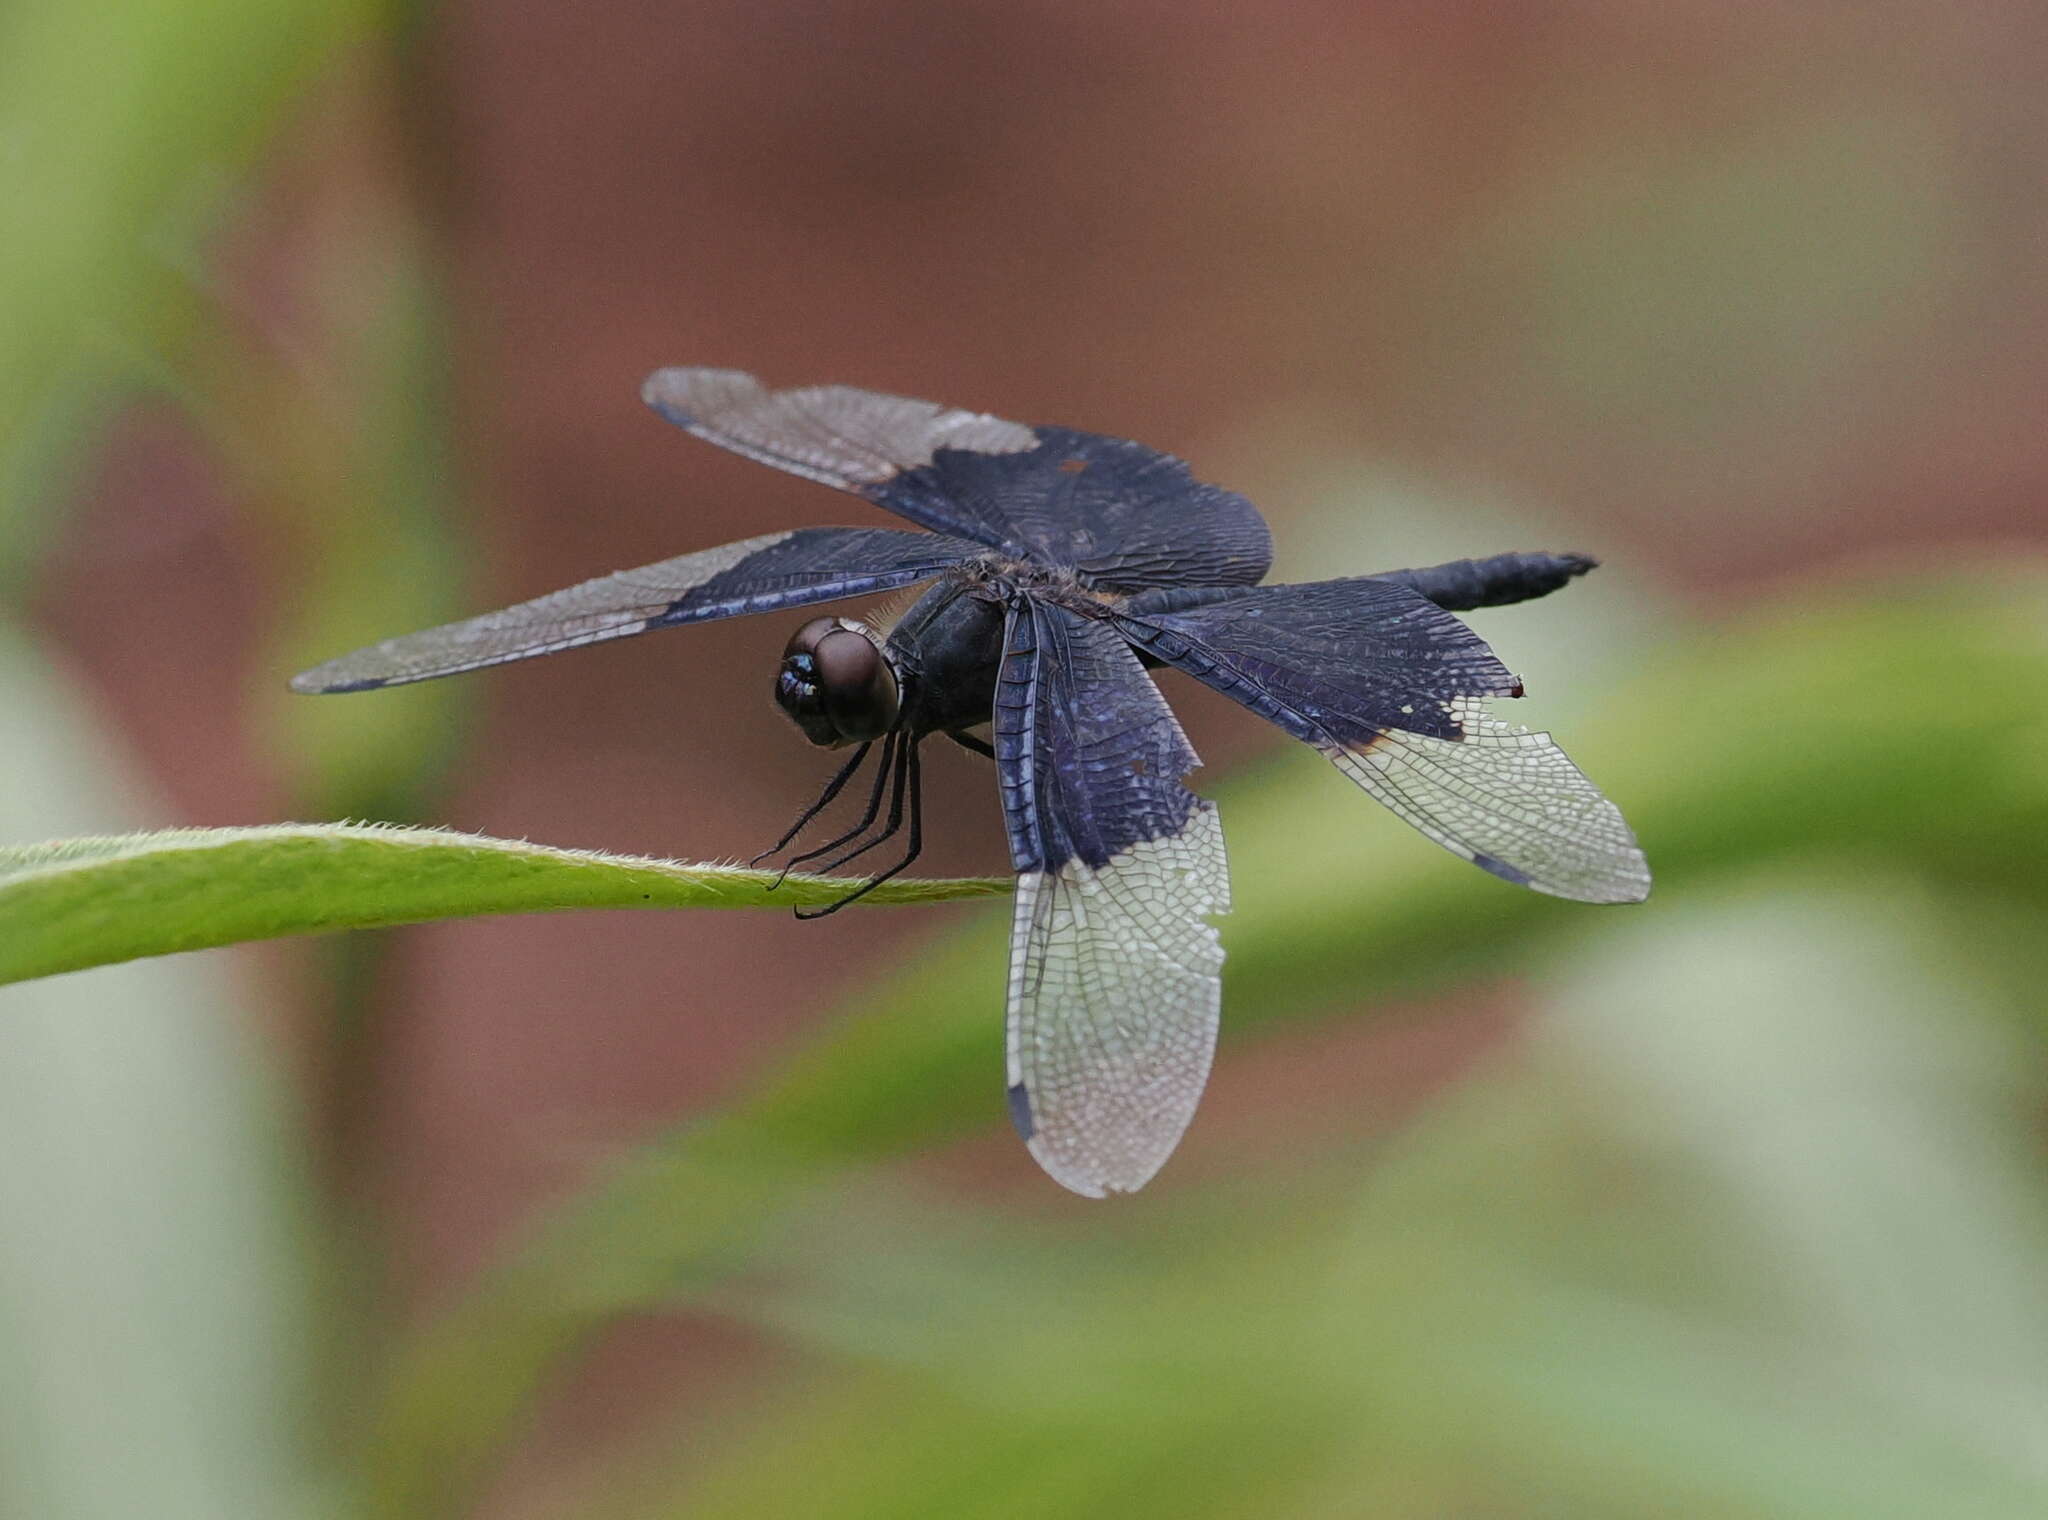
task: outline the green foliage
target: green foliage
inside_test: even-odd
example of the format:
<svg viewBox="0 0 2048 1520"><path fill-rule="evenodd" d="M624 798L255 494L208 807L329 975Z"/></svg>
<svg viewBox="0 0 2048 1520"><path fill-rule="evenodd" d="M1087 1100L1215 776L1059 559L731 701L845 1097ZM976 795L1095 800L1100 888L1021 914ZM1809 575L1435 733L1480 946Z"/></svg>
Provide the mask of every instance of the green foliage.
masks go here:
<svg viewBox="0 0 2048 1520"><path fill-rule="evenodd" d="M397 925L453 917L573 908L816 907L846 895L843 880L793 874L778 886L777 873L562 849L443 831L340 824L170 831L0 848L0 983L156 955L284 935ZM943 882L913 879L884 883L862 903L931 902L1008 890L1006 880Z"/></svg>
<svg viewBox="0 0 2048 1520"><path fill-rule="evenodd" d="M363 0L114 0L82 9L50 0L28 0L0 11L0 200L13 209L8 237L0 240L0 572L17 571L39 540L54 490L90 422L102 414L120 387L160 368L166 347L190 330L195 242L210 226L209 212L315 70L363 30L374 8Z"/></svg>
<svg viewBox="0 0 2048 1520"><path fill-rule="evenodd" d="M1607 915L1521 1051L1481 1072L1377 1156L1339 1152L1194 1193L1176 1189L1115 1220L1010 1219L964 1201L871 1182L814 1207L755 1257L757 1272L712 1294L721 1310L818 1354L823 1367L799 1396L761 1413L613 1514L719 1516L928 1514L1057 1517L1129 1515L2027 1516L2048 1493L2028 1415L2048 1404L2048 1214L2019 1135L2026 1116L2004 1071L2019 1051L1975 1025L1929 1027L1930 1002L1969 1020L1916 911L1853 889L1768 888L1700 893L1684 915Z"/></svg>
<svg viewBox="0 0 2048 1520"><path fill-rule="evenodd" d="M316 1323L309 1178L275 1063L256 1038L255 1010L237 1005L239 979L217 958L188 957L0 988L0 1367L0 1514L47 1520L102 1520L140 1512L166 1520L310 1514L318 1480L304 1440ZM115 740L80 693L37 660L10 621L0 616L0 839L34 828L85 831L124 827L145 807ZM0 956L14 947L0 930Z"/></svg>

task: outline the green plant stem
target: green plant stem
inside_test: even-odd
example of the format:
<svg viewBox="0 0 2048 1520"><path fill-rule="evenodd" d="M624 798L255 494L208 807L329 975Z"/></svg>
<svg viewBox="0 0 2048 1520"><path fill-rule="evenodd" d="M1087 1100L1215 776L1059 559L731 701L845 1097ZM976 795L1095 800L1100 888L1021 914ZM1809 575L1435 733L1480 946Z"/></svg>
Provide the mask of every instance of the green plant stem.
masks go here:
<svg viewBox="0 0 2048 1520"><path fill-rule="evenodd" d="M0 984L143 957L287 935L389 926L454 917L585 908L818 907L846 894L846 880L793 874L777 888L775 872L560 849L444 831L339 824L161 832L0 849ZM956 881L897 880L860 900L877 904L926 903L1006 892L1006 878Z"/></svg>

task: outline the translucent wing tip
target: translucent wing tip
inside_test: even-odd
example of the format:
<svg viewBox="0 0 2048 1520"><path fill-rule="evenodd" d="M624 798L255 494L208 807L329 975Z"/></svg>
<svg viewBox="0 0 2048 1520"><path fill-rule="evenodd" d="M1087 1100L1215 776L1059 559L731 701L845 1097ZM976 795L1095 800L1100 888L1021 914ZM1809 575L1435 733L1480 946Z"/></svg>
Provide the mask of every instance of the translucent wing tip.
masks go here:
<svg viewBox="0 0 2048 1520"><path fill-rule="evenodd" d="M761 384L752 374L737 370L667 366L648 375L641 388L642 402L666 418L678 422L725 410L744 398L757 397L765 393Z"/></svg>
<svg viewBox="0 0 2048 1520"><path fill-rule="evenodd" d="M1135 1192L1145 1186L1172 1155L1192 1119L1210 1071L1220 1010L1222 948L1210 916L1229 911L1228 871L1215 807L1201 800L1178 833L1135 843L1100 869L1073 860L1057 872L1020 873L1014 929L1009 1024L1010 1115L1036 1163L1062 1187L1092 1199Z"/></svg>
<svg viewBox="0 0 2048 1520"><path fill-rule="evenodd" d="M1647 862L1640 848L1632 844L1624 851L1618 852L1599 873L1560 881L1532 881L1511 869L1496 869L1489 857L1473 856L1474 862L1505 879L1549 895L1590 904L1615 905L1640 903L1649 897L1653 882Z"/></svg>
<svg viewBox="0 0 2048 1520"><path fill-rule="evenodd" d="M995 454L1025 452L1038 446L1036 432L1020 424L919 400L837 384L770 391L752 375L736 370L670 368L657 371L642 384L643 399L662 417L701 438L755 460L857 494L866 494L906 471L930 465L939 449ZM925 525L949 532L956 524L911 516Z"/></svg>
<svg viewBox="0 0 2048 1520"><path fill-rule="evenodd" d="M1026 1142L1030 1154L1045 1173L1067 1190L1083 1197L1097 1199L1136 1193L1159 1171L1167 1157L1163 1156L1148 1168L1109 1176L1071 1166L1065 1156L1042 1142Z"/></svg>
<svg viewBox="0 0 2048 1520"><path fill-rule="evenodd" d="M398 678L381 675L367 675L362 672L358 657L368 651L358 651L353 654L339 657L293 675L288 682L290 690L303 694L337 694L375 689L398 683Z"/></svg>
<svg viewBox="0 0 2048 1520"><path fill-rule="evenodd" d="M1070 1139L1040 1133L1029 1090L1023 1082L1015 1082L1007 1090L1007 1102L1012 1122L1037 1165L1058 1184L1081 1197L1098 1198L1135 1193L1145 1186L1162 1167L1177 1146L1180 1130L1146 1156L1123 1156L1111 1162L1092 1150L1077 1150Z"/></svg>

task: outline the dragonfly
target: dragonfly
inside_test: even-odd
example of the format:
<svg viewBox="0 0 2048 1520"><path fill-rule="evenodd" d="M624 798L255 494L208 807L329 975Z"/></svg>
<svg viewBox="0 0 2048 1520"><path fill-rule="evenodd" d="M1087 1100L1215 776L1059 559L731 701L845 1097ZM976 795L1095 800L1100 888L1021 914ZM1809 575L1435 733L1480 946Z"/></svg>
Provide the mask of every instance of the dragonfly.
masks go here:
<svg viewBox="0 0 2048 1520"><path fill-rule="evenodd" d="M1061 1185L1088 1197L1137 1191L1155 1175L1187 1130L1212 1066L1221 1008L1219 916L1231 900L1217 807L1183 784L1200 762L1149 672L1174 668L1322 752L1344 776L1434 842L1513 886L1596 904L1645 899L1650 870L1623 816L1549 737L1496 718L1489 702L1523 697L1524 684L1455 613L1546 596L1595 567L1588 555L1529 552L1297 584L1264 585L1273 552L1269 527L1246 497L1196 479L1183 460L1136 442L836 384L775 390L739 370L664 367L645 381L642 398L663 418L724 449L860 497L915 527L810 527L774 532L588 580L508 608L368 646L293 677L300 693L361 693L683 625L926 587L892 622L814 615L790 637L775 672L775 701L813 745L848 752L842 766L767 855L787 849L873 760L866 804L852 830L789 859L833 870L899 836L904 852L832 906L843 906L909 866L922 846L920 744L939 735L993 761L1016 886L1006 997L1006 1107L1033 1158Z"/></svg>

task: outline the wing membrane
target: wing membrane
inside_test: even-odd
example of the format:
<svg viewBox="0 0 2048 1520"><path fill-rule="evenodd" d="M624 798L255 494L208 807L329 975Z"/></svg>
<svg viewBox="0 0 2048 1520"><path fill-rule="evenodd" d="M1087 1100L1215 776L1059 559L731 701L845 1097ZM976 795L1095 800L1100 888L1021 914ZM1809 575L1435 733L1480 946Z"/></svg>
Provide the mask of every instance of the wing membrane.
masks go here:
<svg viewBox="0 0 2048 1520"><path fill-rule="evenodd" d="M1039 448L1012 457L943 452L927 469L907 473L873 494L878 503L921 521L920 510L972 511L1017 556L1074 569L1087 584L1129 591L1188 586L1250 586L1263 578L1271 563L1271 535L1256 509L1244 497L1195 479L1185 461L1135 442L1065 428L1038 426Z"/></svg>
<svg viewBox="0 0 2048 1520"><path fill-rule="evenodd" d="M771 392L750 374L732 370L669 368L654 372L642 386L642 399L660 415L695 435L755 460L874 500L931 529L999 547L1006 536L970 511L953 510L948 502L888 490L897 477L929 467L941 449L984 455L1010 455L1039 447L1032 428L983 414L846 386L821 386Z"/></svg>
<svg viewBox="0 0 2048 1520"><path fill-rule="evenodd" d="M975 540L1016 557L1078 569L1089 582L1124 589L1185 585L1253 585L1270 567L1271 543L1265 523L1246 498L1194 479L1183 460L1134 442L1060 427L1034 427L934 403L839 385L770 392L749 374L727 370L676 368L657 371L643 386L643 398L662 416L707 440L767 464L852 492L929 529Z"/></svg>
<svg viewBox="0 0 2048 1520"><path fill-rule="evenodd" d="M1117 626L1140 648L1226 694L1327 755L1347 776L1429 838L1508 881L1551 894L1591 902L1638 902L1649 892L1648 868L1621 814L1549 738L1493 719L1483 698L1521 695L1521 685L1465 625L1406 586L1370 578L1265 588L1182 612L1118 617Z"/></svg>
<svg viewBox="0 0 2048 1520"><path fill-rule="evenodd" d="M1059 1183L1086 1196L1135 1191L1153 1175L1179 1142L1207 1081L1218 1024L1222 951L1208 916L1228 909L1227 866L1215 806L1184 788L1178 778L1199 763L1167 706L1121 638L1104 623L1026 601L1012 612L993 721L1008 835L1018 876L1008 997L1008 1070L1012 1116L1035 1158Z"/></svg>
<svg viewBox="0 0 2048 1520"><path fill-rule="evenodd" d="M983 551L979 544L935 534L871 528L809 528L766 535L594 579L502 610L371 645L303 672L290 683L298 691L324 693L364 690L427 679L682 624L788 608L894 588L928 578Z"/></svg>
<svg viewBox="0 0 2048 1520"><path fill-rule="evenodd" d="M1598 903L1637 902L1647 897L1651 880L1645 860L1620 812L1546 735L1493 719L1479 702L1457 700L1452 705L1464 735L1456 742L1391 728L1364 744L1323 743L1319 745L1340 770L1425 836L1509 882L1557 896Z"/></svg>

